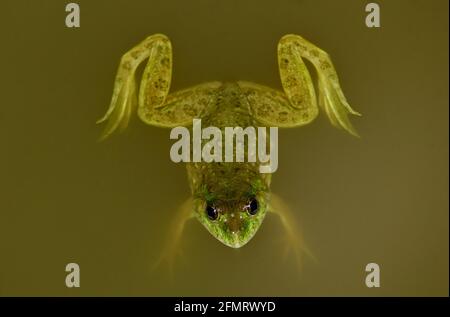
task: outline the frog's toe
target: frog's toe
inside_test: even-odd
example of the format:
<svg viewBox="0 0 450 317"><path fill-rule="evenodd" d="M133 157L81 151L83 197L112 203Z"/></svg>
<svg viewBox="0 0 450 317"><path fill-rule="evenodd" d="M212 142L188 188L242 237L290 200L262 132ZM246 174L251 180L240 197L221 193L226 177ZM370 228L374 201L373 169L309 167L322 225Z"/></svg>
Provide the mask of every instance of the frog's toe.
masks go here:
<svg viewBox="0 0 450 317"><path fill-rule="evenodd" d="M283 89L290 102L291 106L297 109L309 109L309 112L304 111L304 116L299 116L297 120L300 124L302 120L308 122L317 114L317 109L315 91L309 72L302 59L308 60L314 67L317 73L318 85L318 96L319 106L325 111L331 122L335 127L341 128L353 135L358 136L357 132L351 123L349 116L354 115L361 116L358 112L352 109L346 99L339 82L338 76L330 57L327 53L313 44L298 35L292 34L288 34L281 39L278 46L278 52L279 68Z"/></svg>
<svg viewBox="0 0 450 317"><path fill-rule="evenodd" d="M165 244L160 255L152 267L152 270L155 270L165 264L169 270L170 275L173 276L173 271L175 262L181 253L180 243L182 235L186 221L192 218L192 199L188 199L185 203L182 204L174 218L171 225L169 229L168 235L166 238Z"/></svg>
<svg viewBox="0 0 450 317"><path fill-rule="evenodd" d="M289 261L293 258L295 265L300 272L305 258L305 254L311 256L312 256L305 246L301 241L292 241L292 237L286 236L285 237L282 242L283 244L282 259L285 263Z"/></svg>
<svg viewBox="0 0 450 317"><path fill-rule="evenodd" d="M157 260L153 263L152 267L152 271L165 267L168 270L170 278L173 279L174 275L174 269L176 261L176 259L182 255L181 249L177 248L176 246L172 246L168 247L166 246L164 250L162 251Z"/></svg>
<svg viewBox="0 0 450 317"><path fill-rule="evenodd" d="M123 83L118 83L119 86L113 96L111 102L110 107L107 112L97 123L101 123L107 120L107 124L99 140L101 141L105 139L115 131L117 130L121 131L127 127L131 114L137 103L136 94L135 80L133 76L126 78Z"/></svg>
<svg viewBox="0 0 450 317"><path fill-rule="evenodd" d="M290 208L279 196L272 193L271 196L271 206L270 210L278 215L284 230L282 237L283 249L284 260L287 261L291 253L294 256L297 266L300 269L305 255L315 260L315 258L309 250L305 243L301 232L299 228L296 224L296 219L292 213L292 211Z"/></svg>
<svg viewBox="0 0 450 317"><path fill-rule="evenodd" d="M141 112L144 106L151 109L162 105L167 95L170 86L172 58L170 41L165 35L159 34L155 34L148 37L143 41L123 55L120 62L114 84L113 94L110 105L106 113L97 123L101 123L107 121L107 125L100 139L103 140L117 130L123 130L127 125L130 117L134 111L137 104L140 104ZM136 71L140 64L148 59L141 84L140 95L137 95L137 88L135 79ZM147 102L149 97L152 102Z"/></svg>

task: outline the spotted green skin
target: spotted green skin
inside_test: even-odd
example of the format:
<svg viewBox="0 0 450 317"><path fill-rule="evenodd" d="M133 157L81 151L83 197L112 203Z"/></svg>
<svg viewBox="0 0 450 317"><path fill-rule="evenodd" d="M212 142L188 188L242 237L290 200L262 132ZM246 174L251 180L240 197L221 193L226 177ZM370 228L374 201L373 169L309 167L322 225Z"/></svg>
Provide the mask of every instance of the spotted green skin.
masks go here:
<svg viewBox="0 0 450 317"><path fill-rule="evenodd" d="M268 202L270 195L270 174L259 173L259 162L253 163L227 162L220 163L216 162L206 163L187 163L188 177L194 201L194 212L196 217L212 235L229 247L238 248L250 241L262 223L268 209ZM245 127L257 125L249 110L245 95L237 83L227 83L218 88L208 108L208 112L203 115L202 126L212 126L220 128L224 136L224 127ZM249 204L250 198L256 198L258 205L258 209L255 215L250 215L245 207ZM218 219L212 220L207 216L205 209L208 204L215 207L219 214Z"/></svg>
<svg viewBox="0 0 450 317"><path fill-rule="evenodd" d="M335 69L327 53L298 35L290 34L286 35L279 41L277 50L280 76L283 91L250 82L240 81L234 83L208 82L179 91L169 93L172 71L172 46L169 39L163 33L150 36L129 51L122 57L116 77L111 103L104 117L97 122L107 122L102 138L106 138L115 131L124 129L136 107L138 115L143 122L156 127L171 128L180 126L191 127L194 119L202 119L202 127L214 126L222 129L224 135L224 127L274 127L289 128L302 126L311 123L317 115L320 107L326 114L334 126L345 130L354 135L358 135L349 120L349 115L359 115L347 102L341 89ZM251 163L187 163L188 176L192 194L192 202L187 211L180 213L171 229L174 241L180 237L184 222L193 214L214 237L226 245L235 248L241 247L250 241L261 225L268 210L280 212L272 208L270 201L270 187L271 175L259 173L259 162ZM308 70L302 60L310 61L317 73L317 95ZM249 215L244 208L251 198L256 198L259 206L256 215ZM216 220L209 219L205 211L207 204L214 205L220 213ZM135 76L137 67L147 60L138 91ZM292 217L282 216L282 223L290 235L294 236L291 226Z"/></svg>

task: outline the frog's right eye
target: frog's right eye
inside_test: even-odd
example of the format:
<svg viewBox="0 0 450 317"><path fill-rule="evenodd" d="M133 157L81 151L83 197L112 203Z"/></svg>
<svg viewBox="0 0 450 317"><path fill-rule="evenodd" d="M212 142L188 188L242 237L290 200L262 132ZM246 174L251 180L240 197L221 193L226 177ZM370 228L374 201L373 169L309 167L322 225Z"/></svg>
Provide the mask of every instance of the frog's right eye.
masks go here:
<svg viewBox="0 0 450 317"><path fill-rule="evenodd" d="M209 219L212 220L216 220L218 217L218 209L213 206L208 204L206 207L206 213Z"/></svg>

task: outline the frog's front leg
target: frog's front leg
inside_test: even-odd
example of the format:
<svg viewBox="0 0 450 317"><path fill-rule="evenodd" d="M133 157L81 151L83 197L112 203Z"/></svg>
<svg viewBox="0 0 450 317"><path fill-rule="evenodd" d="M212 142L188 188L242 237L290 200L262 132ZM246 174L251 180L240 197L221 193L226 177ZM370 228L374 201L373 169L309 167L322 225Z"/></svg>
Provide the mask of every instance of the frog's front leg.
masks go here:
<svg viewBox="0 0 450 317"><path fill-rule="evenodd" d="M269 207L270 205L269 211L274 213L278 215L284 230L285 238L285 255L292 251L296 261L298 268L301 268L302 255L305 254L311 258L315 260L315 258L309 250L303 240L301 232L296 224L296 220L289 206L277 195L271 193L270 202Z"/></svg>
<svg viewBox="0 0 450 317"><path fill-rule="evenodd" d="M150 125L164 127L186 126L192 123L192 119L201 115L216 95L215 90L220 86L220 82L212 82L198 85L169 95L172 70L172 47L169 39L164 34L156 34L150 36L126 53L121 59L114 85L113 93L110 105L105 115L97 123L108 121L101 138L105 138L115 131L126 127L137 103L138 105L138 114L141 120ZM148 58L147 64L143 73L138 94L136 84L135 75L137 67Z"/></svg>
<svg viewBox="0 0 450 317"><path fill-rule="evenodd" d="M177 213L173 219L169 229L168 234L166 238L165 244L160 255L158 259L154 264L153 269L155 269L159 266L164 262L168 265L170 274L173 275L173 267L177 253L180 251L179 246L186 222L194 217L193 208L193 199L189 199L182 204Z"/></svg>
<svg viewBox="0 0 450 317"><path fill-rule="evenodd" d="M309 72L302 59L309 60L314 66L318 75L318 95L319 105L324 109L333 125L343 128L353 135L358 135L349 120L348 114L360 115L348 105L339 83L337 74L327 53L315 46L298 35L285 35L278 44L278 59L280 76L284 94L273 89L247 82L238 82L247 97L255 117L264 124L282 127L295 127L310 123L318 114L315 90Z"/></svg>

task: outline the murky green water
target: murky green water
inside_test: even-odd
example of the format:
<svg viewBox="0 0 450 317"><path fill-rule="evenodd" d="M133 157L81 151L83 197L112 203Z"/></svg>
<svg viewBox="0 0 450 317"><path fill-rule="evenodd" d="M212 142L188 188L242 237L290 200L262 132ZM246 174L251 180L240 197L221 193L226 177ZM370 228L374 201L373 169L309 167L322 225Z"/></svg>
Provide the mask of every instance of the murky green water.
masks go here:
<svg viewBox="0 0 450 317"><path fill-rule="evenodd" d="M81 29L65 28L65 1L3 1L1 26L2 98L0 113L0 176L0 295L217 295L448 295L448 1L378 1L381 7L381 29L370 29L365 26L365 1L109 1L81 1ZM173 282L169 279L166 270L151 271L151 266L161 250L166 231L177 207L189 194L185 168L169 160L169 130L150 127L135 119L125 133L100 144L95 142L101 131L94 123L104 112L109 102L119 57L146 36L158 31L171 37L174 49L173 90L210 80L247 80L280 88L276 57L276 42L286 33L300 34L331 54L349 103L365 116L353 121L363 138L359 140L333 128L322 114L313 124L298 129L280 130L279 169L273 178L273 191L282 196L294 208L305 239L318 261L305 258L301 274L290 256L283 260L282 226L275 216L269 216L254 239L242 249L227 248L209 235L197 221L187 224ZM81 289L65 288L65 264L75 262L81 266ZM364 285L366 263L377 262L381 268L381 288L369 289Z"/></svg>

